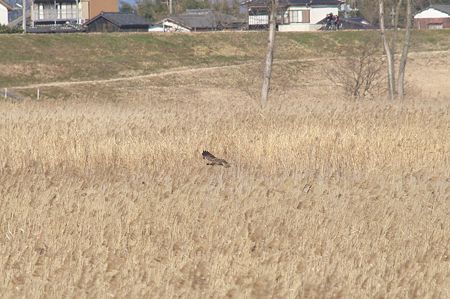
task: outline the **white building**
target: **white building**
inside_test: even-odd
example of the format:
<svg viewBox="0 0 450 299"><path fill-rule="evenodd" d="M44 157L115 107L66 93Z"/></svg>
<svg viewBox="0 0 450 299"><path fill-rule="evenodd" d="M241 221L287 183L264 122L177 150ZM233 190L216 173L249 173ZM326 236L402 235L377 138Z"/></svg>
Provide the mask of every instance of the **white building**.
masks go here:
<svg viewBox="0 0 450 299"><path fill-rule="evenodd" d="M320 29L323 25L319 23L324 20L328 14L338 15L339 7L345 2L338 0L279 0L279 11L277 21L279 31L311 31ZM266 0L251 0L247 2L248 10L248 23L250 29L267 26L269 20Z"/></svg>
<svg viewBox="0 0 450 299"><path fill-rule="evenodd" d="M192 29L188 26L182 23L177 20L175 20L172 18L165 18L160 22L161 24L162 32L191 32Z"/></svg>
<svg viewBox="0 0 450 299"><path fill-rule="evenodd" d="M0 25L8 25L8 12L13 9L6 1L2 0L0 0Z"/></svg>

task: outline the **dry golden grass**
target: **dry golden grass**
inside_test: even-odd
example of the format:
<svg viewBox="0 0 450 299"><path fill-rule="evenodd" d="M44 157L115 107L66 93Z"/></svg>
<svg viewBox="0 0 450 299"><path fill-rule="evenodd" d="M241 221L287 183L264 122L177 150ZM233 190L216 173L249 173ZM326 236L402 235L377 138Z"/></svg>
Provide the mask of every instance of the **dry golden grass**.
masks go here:
<svg viewBox="0 0 450 299"><path fill-rule="evenodd" d="M421 95L400 103L378 101L357 103L334 97L333 86L322 86L321 74L302 72L288 90L273 98L269 108L262 113L242 85L246 70L202 72L189 77L173 76L93 88L73 87L68 99L0 103L0 282L0 292L4 298L70 297L75 298L168 298L173 297L196 298L365 298L450 298L450 292L450 153L450 98L434 89L421 89ZM200 154L204 148L231 162L232 168L207 167ZM437 71L421 85L427 87L447 79ZM409 76L413 86L419 78ZM282 80L274 82L280 90Z"/></svg>

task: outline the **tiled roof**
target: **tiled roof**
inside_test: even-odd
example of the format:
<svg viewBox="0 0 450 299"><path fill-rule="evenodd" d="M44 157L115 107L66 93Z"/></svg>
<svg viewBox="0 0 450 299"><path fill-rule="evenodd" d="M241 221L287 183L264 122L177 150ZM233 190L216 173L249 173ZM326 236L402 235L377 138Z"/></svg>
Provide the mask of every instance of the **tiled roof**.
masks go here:
<svg viewBox="0 0 450 299"><path fill-rule="evenodd" d="M150 23L146 21L143 17L130 13L119 13L107 12L103 12L85 24L88 25L98 19L102 17L114 24L120 27L129 26L141 26L150 25Z"/></svg>
<svg viewBox="0 0 450 299"><path fill-rule="evenodd" d="M440 11L445 13L450 14L450 5L431 5L430 8L433 8Z"/></svg>
<svg viewBox="0 0 450 299"><path fill-rule="evenodd" d="M233 16L224 14L213 10L207 9L189 9L184 13L168 17L167 19L172 21L177 24L190 29L212 29L217 28L221 26L225 28L232 24L241 22L240 20Z"/></svg>

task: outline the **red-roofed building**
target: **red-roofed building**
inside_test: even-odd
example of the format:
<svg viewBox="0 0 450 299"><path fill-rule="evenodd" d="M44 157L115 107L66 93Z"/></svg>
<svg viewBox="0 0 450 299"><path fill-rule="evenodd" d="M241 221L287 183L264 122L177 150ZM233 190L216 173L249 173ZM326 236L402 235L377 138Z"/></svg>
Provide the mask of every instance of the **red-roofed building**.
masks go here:
<svg viewBox="0 0 450 299"><path fill-rule="evenodd" d="M450 5L431 5L426 9L418 13L414 16L414 20L415 28L420 29L439 29L450 28Z"/></svg>

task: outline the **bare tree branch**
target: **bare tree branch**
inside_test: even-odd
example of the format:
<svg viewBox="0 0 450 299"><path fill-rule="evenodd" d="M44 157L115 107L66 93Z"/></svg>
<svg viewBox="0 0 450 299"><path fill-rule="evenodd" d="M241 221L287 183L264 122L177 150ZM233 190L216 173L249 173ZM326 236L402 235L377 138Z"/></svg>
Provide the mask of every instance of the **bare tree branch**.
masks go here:
<svg viewBox="0 0 450 299"><path fill-rule="evenodd" d="M355 45L351 45L344 51L349 55L335 60L325 69L326 77L337 86L339 86L347 96L353 99L373 99L380 96L386 90L385 86L386 78L383 71L385 65L384 61L380 58L379 45L380 47L380 40L375 40L371 39Z"/></svg>

